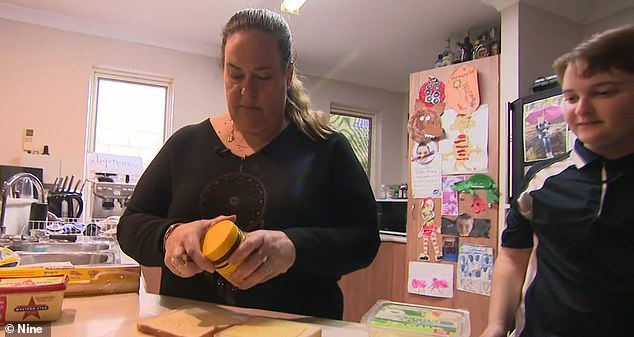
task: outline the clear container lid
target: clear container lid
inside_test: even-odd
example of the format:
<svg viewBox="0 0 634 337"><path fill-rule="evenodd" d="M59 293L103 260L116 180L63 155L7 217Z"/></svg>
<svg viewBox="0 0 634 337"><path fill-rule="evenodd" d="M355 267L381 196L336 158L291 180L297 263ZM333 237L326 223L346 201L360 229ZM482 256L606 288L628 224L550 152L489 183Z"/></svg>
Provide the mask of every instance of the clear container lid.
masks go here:
<svg viewBox="0 0 634 337"><path fill-rule="evenodd" d="M470 336L470 315L468 311L464 310L435 307L402 303L383 300L379 300L362 318L361 323L367 325L370 330L382 330L391 331L398 334L398 332L409 335L414 334L418 336L441 337L466 337Z"/></svg>

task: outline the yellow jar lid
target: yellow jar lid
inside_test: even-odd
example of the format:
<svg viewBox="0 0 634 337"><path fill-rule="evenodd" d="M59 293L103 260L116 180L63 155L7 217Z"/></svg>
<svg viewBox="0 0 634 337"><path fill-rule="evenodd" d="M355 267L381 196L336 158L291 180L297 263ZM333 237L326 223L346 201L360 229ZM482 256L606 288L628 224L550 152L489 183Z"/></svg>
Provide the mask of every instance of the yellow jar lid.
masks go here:
<svg viewBox="0 0 634 337"><path fill-rule="evenodd" d="M211 227L204 236L202 246L202 251L203 255L213 262L217 261L226 255L228 251L232 248L235 242L240 238L239 233L239 229L231 220L222 220Z"/></svg>

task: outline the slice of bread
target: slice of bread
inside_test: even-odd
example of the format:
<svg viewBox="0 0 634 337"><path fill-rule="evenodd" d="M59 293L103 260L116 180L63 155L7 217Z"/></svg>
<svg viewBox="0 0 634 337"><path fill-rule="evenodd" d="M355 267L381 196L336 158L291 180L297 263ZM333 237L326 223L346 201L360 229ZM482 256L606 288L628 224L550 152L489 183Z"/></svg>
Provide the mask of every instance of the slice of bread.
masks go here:
<svg viewBox="0 0 634 337"><path fill-rule="evenodd" d="M137 329L142 332L156 336L163 337L212 337L216 331L245 321L247 317L243 315L234 313L228 310L216 308L183 307L154 316L141 319L137 321Z"/></svg>
<svg viewBox="0 0 634 337"><path fill-rule="evenodd" d="M255 317L243 323L229 327L214 334L214 337L302 337L322 337L322 331L320 326L315 325L284 320L261 317Z"/></svg>

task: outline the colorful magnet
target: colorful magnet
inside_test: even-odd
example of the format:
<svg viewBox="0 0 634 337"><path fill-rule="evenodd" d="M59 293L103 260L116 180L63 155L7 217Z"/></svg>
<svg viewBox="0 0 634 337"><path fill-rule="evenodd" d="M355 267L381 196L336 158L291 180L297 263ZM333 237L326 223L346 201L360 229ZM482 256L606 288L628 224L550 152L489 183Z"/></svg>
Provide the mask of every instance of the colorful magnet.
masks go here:
<svg viewBox="0 0 634 337"><path fill-rule="evenodd" d="M475 194L474 190L479 189L484 191L487 198L488 202L493 203L497 203L499 200L497 186L491 177L485 174L473 174L469 179L455 183L452 187L453 190L459 192L463 192L471 194Z"/></svg>
<svg viewBox="0 0 634 337"><path fill-rule="evenodd" d="M477 214L482 212L486 210L487 208L487 203L482 199L475 196L472 202L471 207L472 211Z"/></svg>

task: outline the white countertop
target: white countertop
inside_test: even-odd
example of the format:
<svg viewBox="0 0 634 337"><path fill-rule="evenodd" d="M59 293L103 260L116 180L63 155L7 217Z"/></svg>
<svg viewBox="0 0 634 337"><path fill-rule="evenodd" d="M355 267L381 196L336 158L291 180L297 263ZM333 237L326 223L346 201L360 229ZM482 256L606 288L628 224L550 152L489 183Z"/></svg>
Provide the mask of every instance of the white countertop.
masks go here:
<svg viewBox="0 0 634 337"><path fill-rule="evenodd" d="M407 238L405 235L397 234L399 235L393 234L392 233L394 232L380 230L379 233L381 242L390 242L403 243L407 243Z"/></svg>
<svg viewBox="0 0 634 337"><path fill-rule="evenodd" d="M51 337L101 337L120 336L124 337L139 336L149 336L136 330L136 322L139 318L151 316L185 305L195 305L203 308L217 306L215 304L152 294L142 292L138 294L134 293L81 297L70 297L64 299L61 317L51 325ZM245 314L295 320L322 326L322 337L369 337L368 331L363 325L356 323L294 315L261 310L222 306L228 309ZM0 336L5 336L4 329Z"/></svg>

